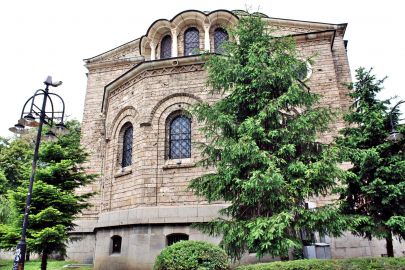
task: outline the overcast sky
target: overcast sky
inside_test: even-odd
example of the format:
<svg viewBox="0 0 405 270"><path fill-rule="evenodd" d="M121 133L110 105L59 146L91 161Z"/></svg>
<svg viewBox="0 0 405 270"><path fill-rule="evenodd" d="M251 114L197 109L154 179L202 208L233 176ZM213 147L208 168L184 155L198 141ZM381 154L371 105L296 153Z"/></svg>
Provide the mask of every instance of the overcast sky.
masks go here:
<svg viewBox="0 0 405 270"><path fill-rule="evenodd" d="M405 24L404 8L399 0L378 1L374 0L341 0L337 1L315 0L297 1L283 0L266 0L258 1L248 0L206 1L180 0L161 1L89 0L34 0L3 0L0 4L0 70L1 86L0 109L0 136L12 136L8 128L15 124L20 115L23 104L36 90L43 87L43 82L47 75L52 75L55 80L63 80L63 86L53 89L65 99L67 113L70 119L75 118L81 120L86 86L86 70L83 65L83 59L97 55L143 35L154 20L162 18L170 19L178 13L187 9L197 9L203 11L211 11L217 9L248 9L262 12L272 17L334 23L348 23L345 39L349 39L348 48L349 61L352 72L359 66L373 67L378 77L388 76L382 98L398 95L405 100L405 88L402 80L405 76L405 41L403 33Z"/></svg>

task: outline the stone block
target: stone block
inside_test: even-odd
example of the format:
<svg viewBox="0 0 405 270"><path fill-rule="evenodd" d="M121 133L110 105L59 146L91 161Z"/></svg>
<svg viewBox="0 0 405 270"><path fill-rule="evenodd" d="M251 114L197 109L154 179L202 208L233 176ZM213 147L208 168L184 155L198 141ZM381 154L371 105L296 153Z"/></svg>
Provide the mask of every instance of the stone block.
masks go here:
<svg viewBox="0 0 405 270"><path fill-rule="evenodd" d="M178 217L179 215L179 211L178 207L174 206L175 207L159 207L158 210L158 217L163 218L174 217Z"/></svg>

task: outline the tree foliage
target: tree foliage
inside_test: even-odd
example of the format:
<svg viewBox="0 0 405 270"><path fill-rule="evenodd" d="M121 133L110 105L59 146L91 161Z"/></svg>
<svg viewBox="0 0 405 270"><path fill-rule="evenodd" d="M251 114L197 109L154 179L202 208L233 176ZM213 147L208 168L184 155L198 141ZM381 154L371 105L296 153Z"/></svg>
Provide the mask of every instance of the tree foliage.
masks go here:
<svg viewBox="0 0 405 270"><path fill-rule="evenodd" d="M198 105L195 110L198 120L205 124L202 130L207 142L202 147L204 158L202 165L213 166L216 171L192 180L190 187L198 196L203 196L210 202L221 200L230 204L222 213L226 218L219 218L199 227L206 233L223 236L221 245L234 258L240 258L245 251L255 252L259 256L266 254L285 256L290 248L301 247L300 231L307 230L338 235L344 226L344 219L337 214L336 207L331 204L313 209L307 209L304 204L312 197L328 193L335 185L341 173L337 165L337 152L335 148L319 142L319 135L328 130L328 125L334 116L330 109L319 105L320 96L310 92L302 80L302 74L306 69L306 61L301 60L292 38L273 37L271 32L260 18L255 16L242 17L236 28L231 31L231 37L238 42L229 42L223 46L226 56L209 55L206 65L208 73L208 84L214 92L221 93L223 98L213 104L203 103Z"/></svg>
<svg viewBox="0 0 405 270"><path fill-rule="evenodd" d="M73 230L75 216L90 205L85 201L93 194L80 194L74 193L75 189L87 184L93 180L95 176L86 174L83 164L88 156L80 145L80 124L76 121L69 121L67 124L70 134L62 136L55 142L42 142L32 195L32 200L29 218L29 226L27 232L27 246L29 250L41 254L45 260L46 266L46 257L54 251L64 255L69 231ZM3 225L0 229L0 248L11 249L15 247L19 237L23 216L28 184L28 178L22 185L9 192L11 203L17 214L15 222L7 226Z"/></svg>
<svg viewBox="0 0 405 270"><path fill-rule="evenodd" d="M352 90L350 95L355 102L351 112L343 116L348 126L341 131L341 136L337 141L342 150L343 161L350 161L353 167L346 172L345 185L342 189L341 199L343 199L342 210L345 214L354 215L350 228L353 233L371 239L372 237L383 238L387 239L387 252L389 256L393 256L392 241L392 234L405 238L405 155L404 140L394 143L386 140L391 130L390 115L394 125L400 133L405 134L404 125L398 125L400 114L399 107L390 112L390 100L378 100L376 96L383 88L384 79L379 80L372 74L372 70L366 70L360 67L356 72L356 83L349 85Z"/></svg>
<svg viewBox="0 0 405 270"><path fill-rule="evenodd" d="M28 178L31 169L31 165L33 154L33 143L29 141L29 137L27 138L20 138L12 140L11 141L0 137L0 171L8 181L2 182L4 181L0 180L0 184L1 186L3 182L3 189L0 188L0 194L4 194L6 190L15 188L19 186L22 182Z"/></svg>

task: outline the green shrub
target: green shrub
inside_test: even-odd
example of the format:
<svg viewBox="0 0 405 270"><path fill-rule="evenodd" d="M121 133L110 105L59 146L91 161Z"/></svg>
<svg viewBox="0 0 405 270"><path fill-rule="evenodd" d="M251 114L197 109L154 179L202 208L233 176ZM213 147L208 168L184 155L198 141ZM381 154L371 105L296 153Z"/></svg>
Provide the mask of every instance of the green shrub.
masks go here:
<svg viewBox="0 0 405 270"><path fill-rule="evenodd" d="M352 259L330 260L301 260L282 262L274 262L270 263L260 264L241 266L236 269L239 270L378 270L405 270L405 258L360 258Z"/></svg>
<svg viewBox="0 0 405 270"><path fill-rule="evenodd" d="M155 262L154 270L222 270L229 269L228 257L222 249L215 245L206 242L198 241L180 241L164 249L158 256Z"/></svg>

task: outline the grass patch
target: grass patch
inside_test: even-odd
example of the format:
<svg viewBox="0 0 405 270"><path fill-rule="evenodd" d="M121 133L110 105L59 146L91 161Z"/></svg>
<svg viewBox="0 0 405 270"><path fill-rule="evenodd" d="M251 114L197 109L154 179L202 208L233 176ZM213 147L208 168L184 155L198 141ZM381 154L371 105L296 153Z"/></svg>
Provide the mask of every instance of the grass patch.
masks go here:
<svg viewBox="0 0 405 270"><path fill-rule="evenodd" d="M68 264L74 264L78 262L69 261L65 261L49 260L48 259L47 270L65 270L69 268L64 268L62 267ZM32 260L30 261L25 263L25 270L39 270L40 268L40 264L41 264L40 260ZM0 269L3 270L8 270L12 268L13 262L12 260L1 260L0 258ZM90 267L83 267L79 268L73 268L76 270L91 270L94 268Z"/></svg>
<svg viewBox="0 0 405 270"><path fill-rule="evenodd" d="M266 263L242 266L235 269L238 270L405 270L405 257L400 257L398 258L356 258L352 259L318 260L310 259L312 260L299 260L282 262L278 262Z"/></svg>

